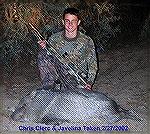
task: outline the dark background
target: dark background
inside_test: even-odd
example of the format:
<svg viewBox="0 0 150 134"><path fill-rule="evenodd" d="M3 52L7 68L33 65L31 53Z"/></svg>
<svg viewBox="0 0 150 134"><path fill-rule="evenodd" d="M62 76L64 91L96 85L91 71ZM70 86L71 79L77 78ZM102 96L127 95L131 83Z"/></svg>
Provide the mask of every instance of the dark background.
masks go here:
<svg viewBox="0 0 150 134"><path fill-rule="evenodd" d="M66 7L74 7L78 8L81 12L81 17L82 21L81 26L79 30L90 36L94 40L97 53L99 54L104 53L108 51L125 47L131 47L138 46L142 47L145 41L147 42L150 36L150 4L148 0L112 0L61 0L46 0L40 1L32 0L28 0L9 1L1 0L0 3L0 53L0 63L2 67L9 72L18 66L27 64L28 65L37 66L36 63L38 49L37 39L29 27L28 22L34 25L46 39L54 33L62 30L63 28L61 22L61 18L63 11Z"/></svg>

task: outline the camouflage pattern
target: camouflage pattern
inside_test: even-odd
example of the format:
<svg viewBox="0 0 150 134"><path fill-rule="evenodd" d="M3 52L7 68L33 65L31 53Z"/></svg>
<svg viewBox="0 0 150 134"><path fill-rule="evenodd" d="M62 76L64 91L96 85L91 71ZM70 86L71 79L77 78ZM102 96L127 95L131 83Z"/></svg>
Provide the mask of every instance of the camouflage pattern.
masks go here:
<svg viewBox="0 0 150 134"><path fill-rule="evenodd" d="M41 78L42 80L42 84L44 89L58 90L65 91L69 89L70 90L78 91L79 89L79 84L75 76L69 73L70 71L70 69L62 63L60 61L54 54L48 53L46 52L50 52L46 49L41 49L41 50L38 56L38 63L40 71Z"/></svg>
<svg viewBox="0 0 150 134"><path fill-rule="evenodd" d="M50 45L54 48L61 57L58 57L62 64L63 63L67 64L76 72L89 84L93 84L96 75L97 69L97 62L94 44L91 38L87 36L80 32L79 31L77 35L75 38L71 39L64 36L64 31L61 31L51 36L48 41ZM48 56L45 55L41 53L39 57L39 64L40 72L43 83L44 84L48 83L46 81L50 82L57 79L60 76L56 74L52 79L52 73L54 74L55 71L53 72L52 65L48 65L50 64ZM51 48L49 48L49 51L51 51ZM78 85L80 82L81 81L78 81Z"/></svg>

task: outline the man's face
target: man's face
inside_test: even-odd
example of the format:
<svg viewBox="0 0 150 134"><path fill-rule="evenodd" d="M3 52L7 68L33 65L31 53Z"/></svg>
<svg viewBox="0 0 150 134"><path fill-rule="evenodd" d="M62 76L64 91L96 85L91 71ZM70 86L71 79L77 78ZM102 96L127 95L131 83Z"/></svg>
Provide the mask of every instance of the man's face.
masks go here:
<svg viewBox="0 0 150 134"><path fill-rule="evenodd" d="M80 20L78 20L78 17L74 15L68 14L66 14L64 20L63 19L64 23L65 29L66 30L70 33L71 33L77 30L78 26L80 22Z"/></svg>

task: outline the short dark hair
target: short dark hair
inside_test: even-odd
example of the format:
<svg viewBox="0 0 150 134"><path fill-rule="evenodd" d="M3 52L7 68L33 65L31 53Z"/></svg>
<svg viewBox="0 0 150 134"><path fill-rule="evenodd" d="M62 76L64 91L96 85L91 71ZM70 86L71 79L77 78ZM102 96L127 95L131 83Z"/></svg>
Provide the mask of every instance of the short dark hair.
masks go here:
<svg viewBox="0 0 150 134"><path fill-rule="evenodd" d="M63 19L64 19L66 14L69 14L74 15L78 17L78 19L80 19L79 10L75 8L67 8L66 10L65 8L63 15Z"/></svg>

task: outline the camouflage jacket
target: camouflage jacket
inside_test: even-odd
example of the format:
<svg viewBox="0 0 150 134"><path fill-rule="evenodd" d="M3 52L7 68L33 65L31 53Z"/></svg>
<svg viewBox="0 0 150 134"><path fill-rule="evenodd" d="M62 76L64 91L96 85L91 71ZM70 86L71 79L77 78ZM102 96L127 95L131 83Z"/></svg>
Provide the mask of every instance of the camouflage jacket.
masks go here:
<svg viewBox="0 0 150 134"><path fill-rule="evenodd" d="M80 32L79 31L76 37L71 39L64 36L64 31L61 31L51 36L48 41L50 46L51 44L55 49L59 55L62 55L60 61L67 64L76 72L89 84L93 84L96 75L97 69L97 62L95 50L94 44L92 39L89 37ZM50 48L49 49L50 51Z"/></svg>

